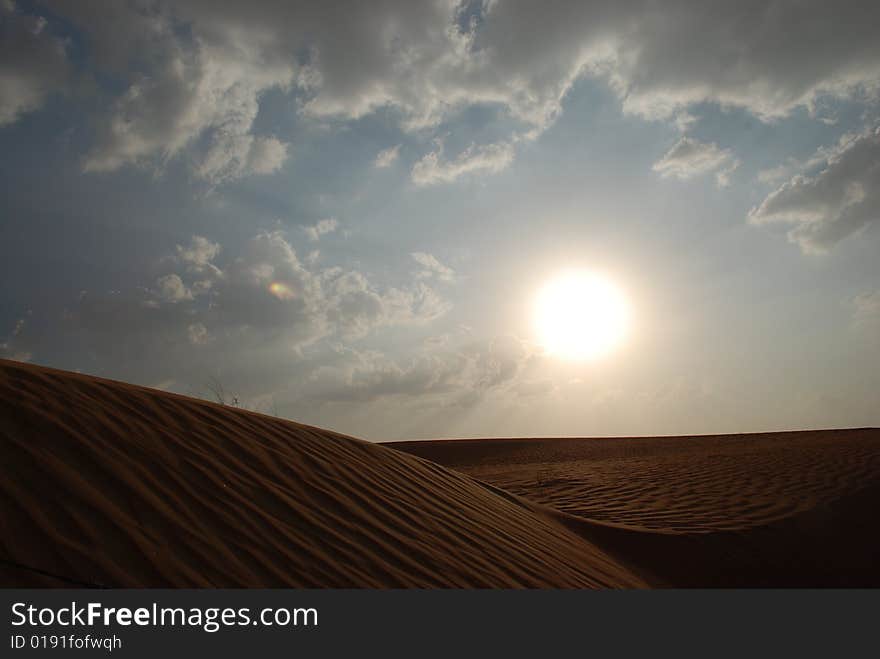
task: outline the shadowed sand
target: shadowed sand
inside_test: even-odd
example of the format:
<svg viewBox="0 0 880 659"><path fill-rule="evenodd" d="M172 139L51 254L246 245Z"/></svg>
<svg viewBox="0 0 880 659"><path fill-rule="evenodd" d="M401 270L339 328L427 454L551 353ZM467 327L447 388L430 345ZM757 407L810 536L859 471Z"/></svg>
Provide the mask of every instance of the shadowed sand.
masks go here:
<svg viewBox="0 0 880 659"><path fill-rule="evenodd" d="M880 529L876 521L880 498L880 429L860 429L716 436L594 439L505 439L398 442L388 446L433 460L563 513L570 527L636 567L655 585L694 586L880 586Z"/></svg>
<svg viewBox="0 0 880 659"><path fill-rule="evenodd" d="M308 426L146 388L14 362L0 361L0 586L28 586L562 587L569 588L671 586L880 586L880 535L875 521L880 495L880 430L854 430L673 438L452 440L373 444Z"/></svg>
<svg viewBox="0 0 880 659"><path fill-rule="evenodd" d="M0 586L82 585L139 587L268 586L323 587L639 587L647 585L639 575L567 524L558 514L439 465L391 449L308 426L136 386L19 363L0 360Z"/></svg>

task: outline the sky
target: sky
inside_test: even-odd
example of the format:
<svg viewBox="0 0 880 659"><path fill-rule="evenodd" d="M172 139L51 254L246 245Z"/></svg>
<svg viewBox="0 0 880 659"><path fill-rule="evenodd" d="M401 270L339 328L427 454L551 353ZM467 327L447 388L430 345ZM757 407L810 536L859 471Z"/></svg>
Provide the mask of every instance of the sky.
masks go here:
<svg viewBox="0 0 880 659"><path fill-rule="evenodd" d="M413 1L295 3L278 1L78 2L0 0L0 246L5 272L0 282L0 356L208 398L217 382L244 407L373 440L432 437L689 434L880 425L880 38L880 4L875 2ZM536 329L535 299L547 282L570 270L597 273L622 293L630 313L627 334L602 358L575 361L553 353Z"/></svg>

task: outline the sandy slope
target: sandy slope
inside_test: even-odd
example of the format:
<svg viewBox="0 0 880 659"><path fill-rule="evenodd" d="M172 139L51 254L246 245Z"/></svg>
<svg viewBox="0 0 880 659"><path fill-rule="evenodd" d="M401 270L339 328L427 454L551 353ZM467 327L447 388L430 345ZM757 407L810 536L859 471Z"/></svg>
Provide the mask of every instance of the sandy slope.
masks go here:
<svg viewBox="0 0 880 659"><path fill-rule="evenodd" d="M641 578L553 514L446 468L394 450L314 428L144 388L19 363L0 362L0 586L82 584L116 586L487 587L628 587L645 585Z"/></svg>
<svg viewBox="0 0 880 659"><path fill-rule="evenodd" d="M880 501L880 429L847 430L672 438L456 440L394 443L397 449L423 456L570 515L567 522L581 534L652 575L654 583L691 586L880 586L880 526L875 522Z"/></svg>
<svg viewBox="0 0 880 659"><path fill-rule="evenodd" d="M467 440L394 443L394 449L282 420L131 385L0 360L0 585L407 587L860 586L880 586L880 530L875 520L880 498L880 430L831 431L676 438Z"/></svg>

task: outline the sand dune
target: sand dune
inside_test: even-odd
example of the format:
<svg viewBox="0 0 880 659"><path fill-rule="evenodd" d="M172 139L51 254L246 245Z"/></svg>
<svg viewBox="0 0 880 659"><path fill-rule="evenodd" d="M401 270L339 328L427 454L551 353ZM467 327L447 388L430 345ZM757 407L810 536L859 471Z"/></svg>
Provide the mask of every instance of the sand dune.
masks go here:
<svg viewBox="0 0 880 659"><path fill-rule="evenodd" d="M14 586L552 587L578 588L676 586L880 586L880 532L875 521L880 495L880 430L856 430L674 438L464 440L401 442L382 446L292 422L141 387L14 362L0 361L0 585Z"/></svg>
<svg viewBox="0 0 880 659"><path fill-rule="evenodd" d="M619 558L639 567L654 584L682 586L880 586L880 530L875 520L880 497L880 429L862 429L669 438L448 440L393 443L394 447L438 462L562 512L569 525Z"/></svg>
<svg viewBox="0 0 880 659"><path fill-rule="evenodd" d="M4 586L84 585L141 587L228 586L365 587L635 587L647 585L641 577L551 512L439 465L384 447L308 426L131 385L3 360L0 364L0 497L0 583Z"/></svg>

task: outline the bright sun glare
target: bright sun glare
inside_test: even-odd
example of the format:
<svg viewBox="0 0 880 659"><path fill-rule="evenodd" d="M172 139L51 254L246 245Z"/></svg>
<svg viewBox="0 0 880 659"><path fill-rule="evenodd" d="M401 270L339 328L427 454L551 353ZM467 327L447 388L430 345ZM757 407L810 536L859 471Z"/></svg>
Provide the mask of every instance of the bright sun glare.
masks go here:
<svg viewBox="0 0 880 659"><path fill-rule="evenodd" d="M624 295L613 282L593 273L577 271L561 275L547 283L538 294L535 309L535 322L540 341L549 354L571 360L593 360L607 355L625 338L628 331L630 316L629 306Z"/></svg>

